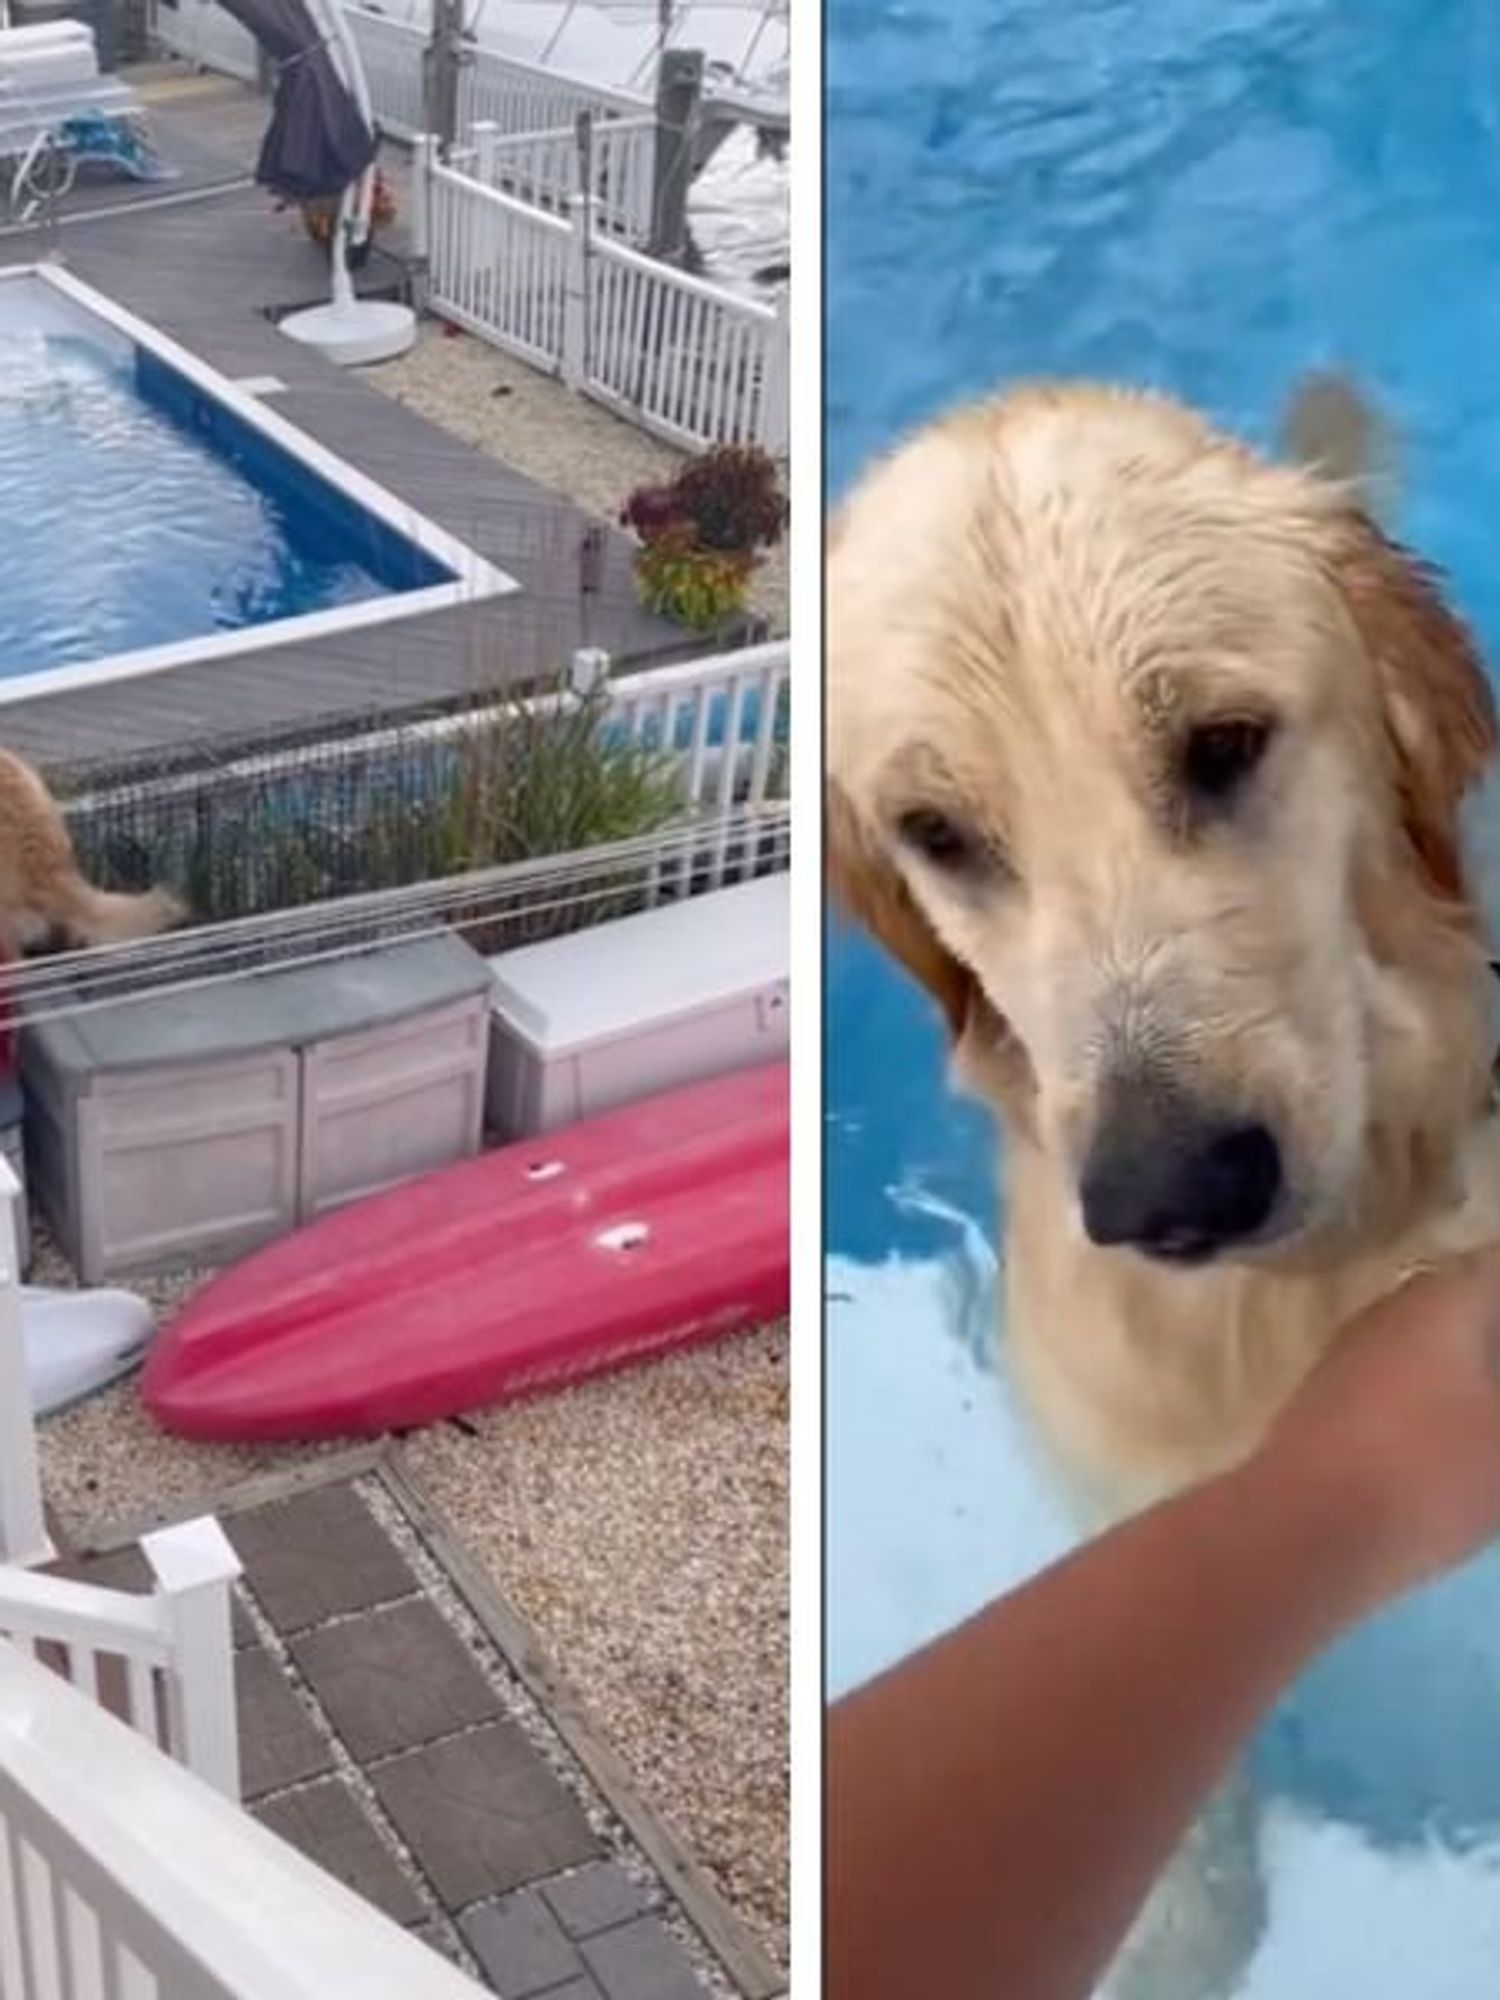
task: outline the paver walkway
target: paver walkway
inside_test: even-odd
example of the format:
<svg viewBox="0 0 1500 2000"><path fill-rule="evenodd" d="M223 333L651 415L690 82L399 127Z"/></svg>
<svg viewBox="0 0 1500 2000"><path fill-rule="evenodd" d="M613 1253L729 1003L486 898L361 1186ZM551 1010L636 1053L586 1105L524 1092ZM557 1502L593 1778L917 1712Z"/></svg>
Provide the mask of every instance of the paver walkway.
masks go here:
<svg viewBox="0 0 1500 2000"><path fill-rule="evenodd" d="M220 1515L245 1569L233 1612L244 1800L255 1816L386 1913L465 1965L505 2000L700 2000L708 1992L764 2000L781 1982L745 1933L737 1980L711 1955L656 1871L620 1825L618 1800L605 1798L457 1592L434 1584L433 1556L374 1472ZM144 1557L133 1547L60 1563L64 1573L122 1589L150 1588ZM679 1888L714 1895L678 1867ZM720 1903L715 1930L735 1921Z"/></svg>

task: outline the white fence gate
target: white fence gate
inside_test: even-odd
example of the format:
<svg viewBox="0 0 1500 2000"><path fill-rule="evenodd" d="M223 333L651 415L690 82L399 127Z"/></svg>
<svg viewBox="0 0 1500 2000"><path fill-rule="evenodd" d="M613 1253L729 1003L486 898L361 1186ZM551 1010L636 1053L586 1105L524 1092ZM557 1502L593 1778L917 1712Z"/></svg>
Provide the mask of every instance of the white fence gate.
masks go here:
<svg viewBox="0 0 1500 2000"><path fill-rule="evenodd" d="M789 345L785 312L742 298L641 255L595 227L593 200L574 195L565 221L439 161L432 141L421 140L417 152L419 225L424 223L430 299L439 312L686 449L748 442L782 455L789 444Z"/></svg>
<svg viewBox="0 0 1500 2000"><path fill-rule="evenodd" d="M655 119L649 117L611 119L592 126L590 188L582 187L580 140L576 126L506 136L495 126L481 121L469 130L470 146L454 156L451 163L488 187L565 218L572 195L588 192L595 197L595 224L630 243L644 244L652 229L656 138Z"/></svg>

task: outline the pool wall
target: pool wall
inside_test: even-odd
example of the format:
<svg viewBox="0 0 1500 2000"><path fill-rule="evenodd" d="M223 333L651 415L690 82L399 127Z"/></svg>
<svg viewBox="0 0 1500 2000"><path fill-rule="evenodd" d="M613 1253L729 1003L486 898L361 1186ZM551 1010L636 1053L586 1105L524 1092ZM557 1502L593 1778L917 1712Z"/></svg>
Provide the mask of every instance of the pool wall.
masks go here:
<svg viewBox="0 0 1500 2000"><path fill-rule="evenodd" d="M369 627L510 593L519 587L515 580L407 504L325 448L251 394L103 295L54 266L23 266L0 270L0 313L8 284L36 287L56 305L56 331L84 332L117 355L131 355L141 396L198 436L262 492L294 497L351 547L383 588L383 594L337 608L219 631L0 680L0 706Z"/></svg>

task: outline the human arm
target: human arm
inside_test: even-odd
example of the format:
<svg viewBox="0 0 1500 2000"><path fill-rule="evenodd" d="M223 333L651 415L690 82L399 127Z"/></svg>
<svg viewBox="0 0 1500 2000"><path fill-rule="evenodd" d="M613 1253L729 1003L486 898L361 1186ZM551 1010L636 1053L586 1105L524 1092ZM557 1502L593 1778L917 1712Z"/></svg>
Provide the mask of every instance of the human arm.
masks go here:
<svg viewBox="0 0 1500 2000"><path fill-rule="evenodd" d="M1500 1529L1500 1254L1488 1253L1417 1281L1361 1317L1304 1385L1262 1447L1240 1466L1119 1526L836 1705L828 1722L828 2000L905 2000L925 1992L956 2000L1079 2000L1091 1990L1192 1818L1264 1710L1318 1650L1380 1603L1458 1561Z"/></svg>

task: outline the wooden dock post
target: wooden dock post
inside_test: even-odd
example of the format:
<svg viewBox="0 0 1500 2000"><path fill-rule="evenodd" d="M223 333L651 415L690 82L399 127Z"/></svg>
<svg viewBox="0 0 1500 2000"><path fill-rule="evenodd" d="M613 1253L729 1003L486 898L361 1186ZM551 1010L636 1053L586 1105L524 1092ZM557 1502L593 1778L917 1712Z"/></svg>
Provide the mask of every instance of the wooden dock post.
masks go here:
<svg viewBox="0 0 1500 2000"><path fill-rule="evenodd" d="M693 172L694 141L703 86L704 56L700 50L663 49L659 60L655 107L656 128L650 254L672 264L680 261L687 245L687 198Z"/></svg>
<svg viewBox="0 0 1500 2000"><path fill-rule="evenodd" d="M463 57L463 0L432 0L432 37L423 52L424 106L427 132L437 140L441 157L446 161L458 135L459 109L459 70Z"/></svg>

